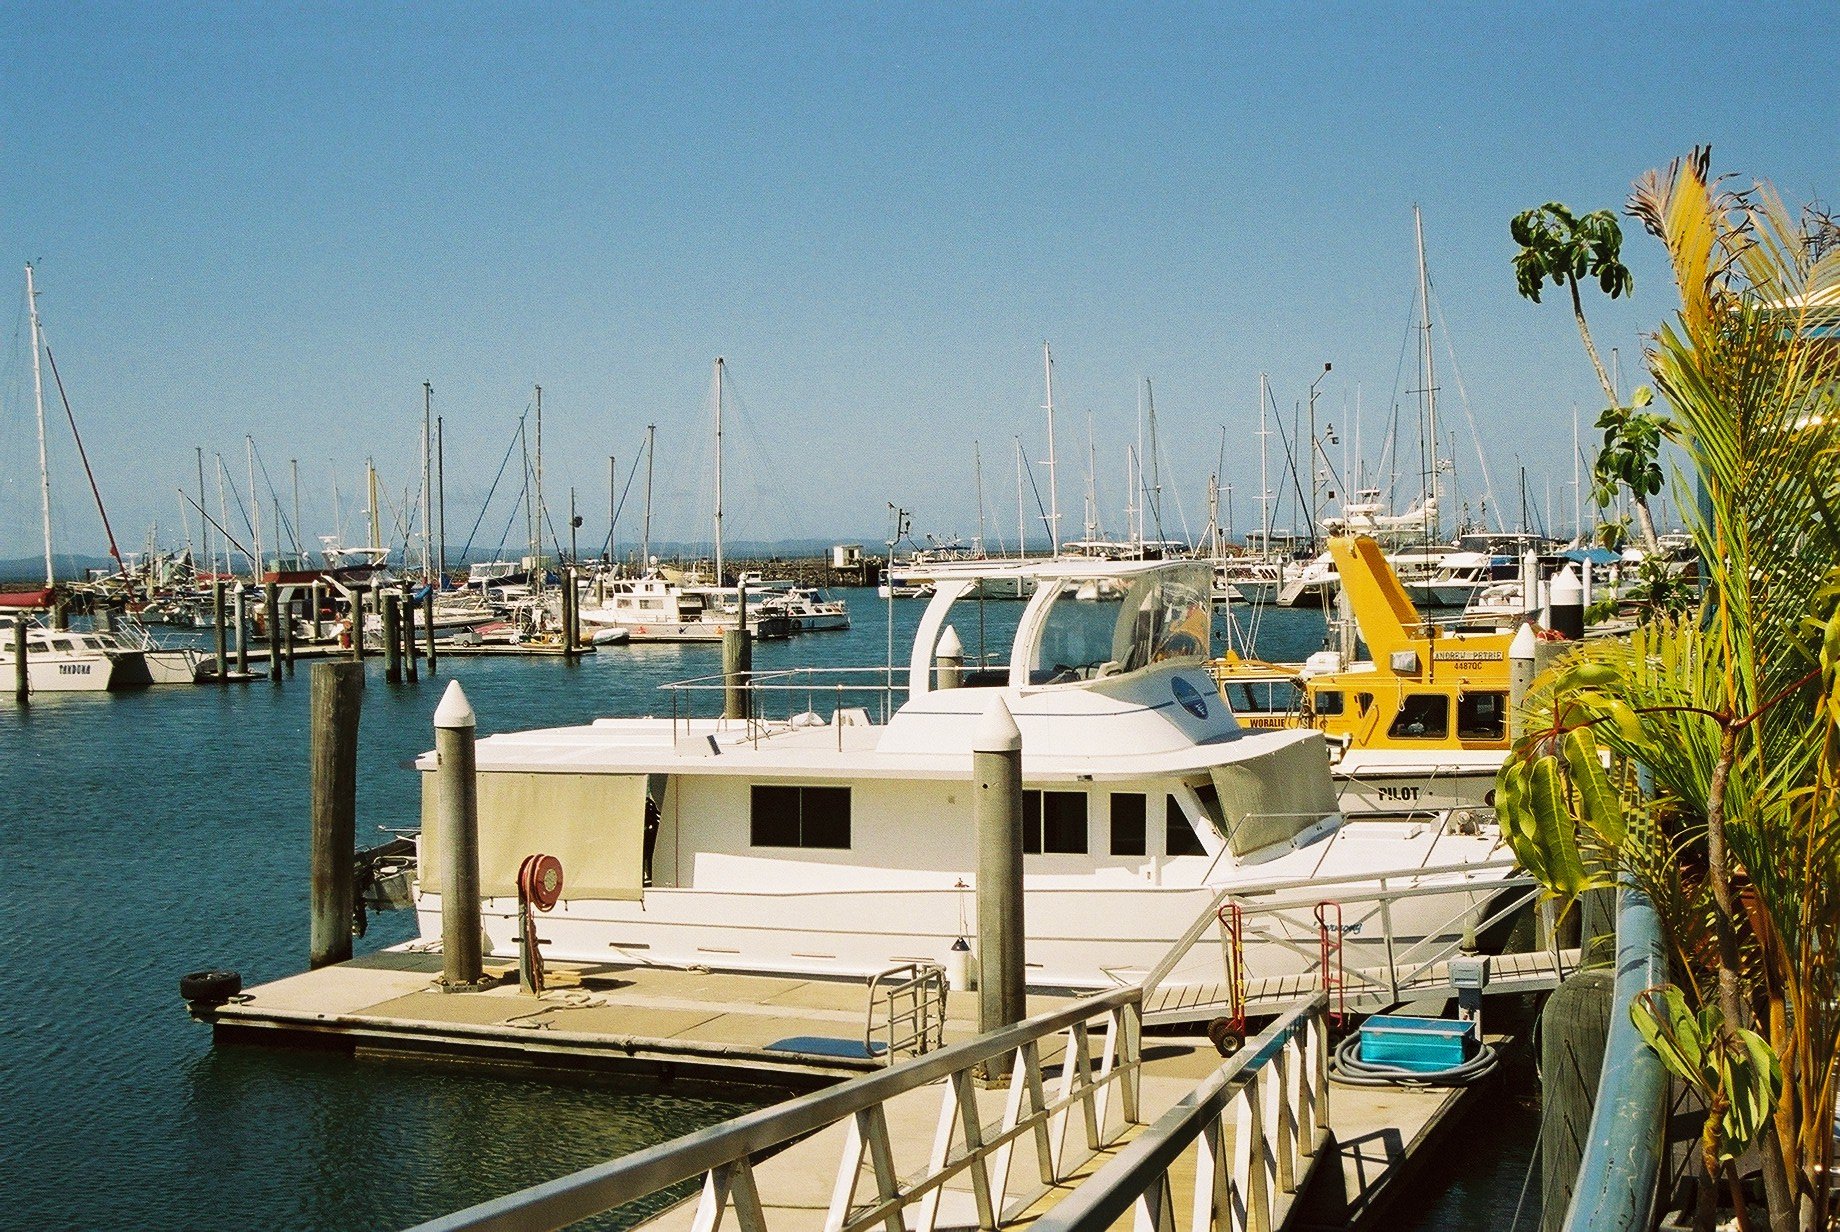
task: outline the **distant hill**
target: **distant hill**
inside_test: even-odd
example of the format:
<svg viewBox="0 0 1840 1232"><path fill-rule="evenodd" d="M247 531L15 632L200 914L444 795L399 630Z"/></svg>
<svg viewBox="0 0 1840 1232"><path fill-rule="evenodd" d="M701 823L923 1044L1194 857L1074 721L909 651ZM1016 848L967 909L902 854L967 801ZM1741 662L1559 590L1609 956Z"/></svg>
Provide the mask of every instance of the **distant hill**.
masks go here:
<svg viewBox="0 0 1840 1232"><path fill-rule="evenodd" d="M94 556L54 553L53 558L58 578L71 579L84 577L91 568L114 570L114 561L106 556ZM42 556L0 560L0 583L42 583L44 575L44 562Z"/></svg>

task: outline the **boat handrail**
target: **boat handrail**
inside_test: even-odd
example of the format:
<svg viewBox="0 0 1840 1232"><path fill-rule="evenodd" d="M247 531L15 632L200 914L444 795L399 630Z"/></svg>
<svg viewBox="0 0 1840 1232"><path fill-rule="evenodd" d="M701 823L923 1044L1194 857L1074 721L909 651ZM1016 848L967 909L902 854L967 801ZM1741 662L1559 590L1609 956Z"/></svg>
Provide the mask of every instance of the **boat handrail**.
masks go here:
<svg viewBox="0 0 1840 1232"><path fill-rule="evenodd" d="M1604 1056L1582 1158L1562 1226L1563 1232L1636 1232L1649 1227L1663 1160L1662 1136L1669 1081L1658 1054L1643 1040L1629 1012L1635 996L1669 979L1668 957L1656 910L1646 896L1626 880L1619 895L1616 928L1616 967Z"/></svg>
<svg viewBox="0 0 1840 1232"><path fill-rule="evenodd" d="M1027 1207L1034 1194L1006 1207L1014 1144L1032 1135L1042 1167L1042 1188L1058 1183L1138 1121L1142 987L1111 990L899 1064L417 1225L415 1232L458 1232L462 1229L550 1229L562 1227L687 1181L704 1178L696 1227L717 1227L731 1206L742 1228L766 1227L751 1158L848 1119L849 1133L827 1227L842 1232L860 1232L881 1225L900 1226L907 1206L917 1207L920 1227L934 1227L947 1180L971 1168L991 1227ZM893 1098L945 1079L948 1104L955 1104L970 1149L934 1163L924 1178L899 1180L892 1174L886 1106ZM994 1133L978 1124L975 1075L1008 1068L1013 1096L1002 1126ZM1050 1096L1043 1082L1043 1043L1064 1031L1068 1036L1059 1085ZM873 1163L879 1192L860 1210L855 1193L864 1162ZM1085 1125L1083 1157L1065 1149L1065 1130L1076 1112ZM1267 1034L1322 1008L1317 1002L1297 1007ZM1098 1063L1093 1060L1089 1023L1104 1018Z"/></svg>

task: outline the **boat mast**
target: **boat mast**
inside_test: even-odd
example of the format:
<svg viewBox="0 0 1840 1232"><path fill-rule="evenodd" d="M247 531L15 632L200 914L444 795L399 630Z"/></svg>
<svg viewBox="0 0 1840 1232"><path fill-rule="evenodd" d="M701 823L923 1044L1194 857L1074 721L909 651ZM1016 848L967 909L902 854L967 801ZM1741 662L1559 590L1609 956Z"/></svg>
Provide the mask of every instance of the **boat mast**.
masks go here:
<svg viewBox="0 0 1840 1232"><path fill-rule="evenodd" d="M1019 436L1015 437L1016 488L1018 507L1018 559L1026 557L1026 516L1023 485L1024 471L1022 448Z"/></svg>
<svg viewBox="0 0 1840 1232"><path fill-rule="evenodd" d="M1579 436L1579 419L1577 407L1575 403L1572 409L1573 447L1572 451L1574 504L1574 537L1581 549L1587 547L1583 536L1581 475L1580 471L1581 459Z"/></svg>
<svg viewBox="0 0 1840 1232"><path fill-rule="evenodd" d="M532 567L538 578L536 585L539 592L542 587L542 540L545 528L545 515L542 485L543 457L541 435L542 409L541 385L535 385L535 425L534 516L532 532Z"/></svg>
<svg viewBox="0 0 1840 1232"><path fill-rule="evenodd" d="M1415 203L1414 216L1420 288L1422 345L1421 353L1423 397L1426 418L1424 437L1428 447L1428 464L1422 498L1428 503L1435 500L1438 494L1440 470L1435 395L1436 391L1429 305L1428 274L1420 210ZM1438 540L1438 515L1434 505L1425 521L1427 542Z"/></svg>
<svg viewBox="0 0 1840 1232"><path fill-rule="evenodd" d="M655 424L648 424L646 443L646 478L644 514L642 526L642 545L641 576L648 575L651 567L650 540L650 532L652 516L653 470L655 443Z"/></svg>
<svg viewBox="0 0 1840 1232"><path fill-rule="evenodd" d="M976 541L977 547L977 555L982 559L985 555L985 512L981 473L981 450L980 443L974 439L974 487L977 504L978 532Z"/></svg>
<svg viewBox="0 0 1840 1232"><path fill-rule="evenodd" d="M723 470L722 445L721 395L724 360L719 355L714 362L714 386L713 391L715 466L714 499L714 552L715 586L723 585Z"/></svg>
<svg viewBox="0 0 1840 1232"><path fill-rule="evenodd" d="M373 459L367 457L367 462L368 526L368 545L373 554L381 548L380 529L378 510L378 497L377 474ZM379 563L374 555L371 563Z"/></svg>
<svg viewBox="0 0 1840 1232"><path fill-rule="evenodd" d="M55 569L53 559L51 515L40 353L41 346L40 321L36 306L36 293L33 266L28 262L25 267L33 353L32 359L35 399L38 452L41 475L41 505L46 588L50 590L55 584Z"/></svg>
<svg viewBox="0 0 1840 1232"><path fill-rule="evenodd" d="M1049 345L1045 340L1043 345L1046 401L1043 408L1046 412L1048 456L1046 461L1049 483L1049 531L1051 555L1058 556L1060 548L1058 533L1059 518L1052 381L1052 361Z"/></svg>
<svg viewBox="0 0 1840 1232"><path fill-rule="evenodd" d="M433 573L433 502L432 491L433 449L431 403L432 392L431 383L424 380L424 420L422 432L422 479L423 569L424 581Z"/></svg>
<svg viewBox="0 0 1840 1232"><path fill-rule="evenodd" d="M301 524L300 498L297 459L290 459L293 512L293 528L292 537L296 568L300 568L304 559L303 547L300 540Z"/></svg>
<svg viewBox="0 0 1840 1232"><path fill-rule="evenodd" d="M1267 421L1268 379L1266 373L1260 372L1259 414L1260 464L1261 487L1260 496L1262 541L1260 551L1269 555L1271 546L1270 542L1271 526L1270 501L1271 494L1268 476L1268 442L1269 430Z"/></svg>
<svg viewBox="0 0 1840 1232"><path fill-rule="evenodd" d="M1088 541L1096 540L1099 535L1097 512L1096 467L1096 448L1094 440L1094 428L1092 412L1088 413L1088 473L1085 497L1084 535Z"/></svg>
<svg viewBox="0 0 1840 1232"><path fill-rule="evenodd" d="M1147 412L1150 485L1146 506L1153 522L1158 541L1164 538L1160 507L1160 477L1153 386L1147 376L1144 380L1145 403Z"/></svg>
<svg viewBox="0 0 1840 1232"><path fill-rule="evenodd" d="M205 512L206 490L202 458L202 446L195 446L195 452L199 490L198 506L201 518L200 537L200 554L204 557L212 573L216 572L215 559L212 553L209 519ZM196 560L194 560L194 573L196 573Z"/></svg>
<svg viewBox="0 0 1840 1232"><path fill-rule="evenodd" d="M439 530L438 543L439 569L437 575L438 588L445 588L447 575L447 540L445 530L444 449L444 417L436 417L436 471L439 493L437 513Z"/></svg>
<svg viewBox="0 0 1840 1232"><path fill-rule="evenodd" d="M263 570L263 550L260 520L260 502L256 487L253 451L253 435L246 434L246 461L250 490L250 506L254 547L254 558L251 563L251 581L259 581Z"/></svg>

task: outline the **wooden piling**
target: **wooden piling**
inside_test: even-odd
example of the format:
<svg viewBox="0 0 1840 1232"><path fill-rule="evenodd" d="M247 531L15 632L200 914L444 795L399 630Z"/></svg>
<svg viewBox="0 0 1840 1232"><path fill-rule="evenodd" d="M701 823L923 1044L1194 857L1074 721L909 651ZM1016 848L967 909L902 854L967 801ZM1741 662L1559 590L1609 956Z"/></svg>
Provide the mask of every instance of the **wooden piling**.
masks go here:
<svg viewBox="0 0 1840 1232"><path fill-rule="evenodd" d="M580 644L580 633L577 612L579 597L576 587L576 569L571 565L563 570L563 585L561 609L565 656L572 658Z"/></svg>
<svg viewBox="0 0 1840 1232"><path fill-rule="evenodd" d="M385 658L385 680L389 683L399 683L402 678L400 623L399 617L401 597L395 590L387 590L380 595L382 634Z"/></svg>
<svg viewBox="0 0 1840 1232"><path fill-rule="evenodd" d="M282 678L283 657L282 650L283 635L277 584L271 582L265 586L264 609L268 638L268 677L270 681L278 683Z"/></svg>
<svg viewBox="0 0 1840 1232"><path fill-rule="evenodd" d="M425 608L425 618L424 622L426 642L426 657L428 674L432 677L436 672L435 599L435 588L431 586L424 598Z"/></svg>
<svg viewBox="0 0 1840 1232"><path fill-rule="evenodd" d="M310 728L311 821L310 872L310 966L316 968L348 960L352 955L351 932L354 898L355 802L358 740L364 672L361 664L336 662L316 664L311 673Z"/></svg>
<svg viewBox="0 0 1840 1232"><path fill-rule="evenodd" d="M13 628L14 688L16 701L21 704L29 704L28 632L24 614L16 614Z"/></svg>
<svg viewBox="0 0 1840 1232"><path fill-rule="evenodd" d="M400 612L403 627L402 634L405 678L412 683L418 681L419 675L417 656L416 619L418 604L409 583L403 583Z"/></svg>
<svg viewBox="0 0 1840 1232"><path fill-rule="evenodd" d="M214 580L212 587L213 608L214 651L216 674L217 680L221 683L227 675L228 666L226 644L225 611L226 585L222 579Z"/></svg>
<svg viewBox="0 0 1840 1232"><path fill-rule="evenodd" d="M1576 1182L1585 1143L1590 1139L1591 1122L1612 1011L1615 973L1606 967L1575 971L1550 996L1540 1015L1540 1053L1541 1096L1545 1111L1541 1119L1540 1148L1543 1202L1541 1232L1559 1232Z"/></svg>
<svg viewBox="0 0 1840 1232"><path fill-rule="evenodd" d="M1025 951L1024 947L1022 742L1020 731L1001 697L993 699L972 739L975 806L978 843L977 901L979 1030L987 1033L1021 1021L1025 1015Z"/></svg>
<svg viewBox="0 0 1840 1232"><path fill-rule="evenodd" d="M321 582L315 580L310 587L309 599L310 607L309 617L311 624L310 632L312 641L318 643L324 640L322 620L322 608L324 596Z"/></svg>
<svg viewBox="0 0 1840 1232"><path fill-rule="evenodd" d="M479 986L482 979L482 935L475 756L476 717L458 681L452 681L434 715L437 766L435 788L440 850L443 963L442 986L449 991L460 991Z"/></svg>

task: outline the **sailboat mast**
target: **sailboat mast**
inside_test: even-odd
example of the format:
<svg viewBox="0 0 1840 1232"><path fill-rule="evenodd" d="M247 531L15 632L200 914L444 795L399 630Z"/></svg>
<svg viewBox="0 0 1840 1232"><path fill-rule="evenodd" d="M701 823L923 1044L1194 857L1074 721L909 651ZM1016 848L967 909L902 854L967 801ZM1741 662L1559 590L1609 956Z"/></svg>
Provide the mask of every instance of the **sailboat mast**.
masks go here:
<svg viewBox="0 0 1840 1232"><path fill-rule="evenodd" d="M373 459L367 458L367 485L369 526L368 531L368 546L375 553L381 546L377 476Z"/></svg>
<svg viewBox="0 0 1840 1232"><path fill-rule="evenodd" d="M1026 517L1023 486L1024 473L1022 449L1019 435L1015 440L1016 486L1018 509L1018 558L1026 557Z"/></svg>
<svg viewBox="0 0 1840 1232"><path fill-rule="evenodd" d="M424 421L422 431L422 471L423 575L426 581L433 573L433 495L432 490L433 448L431 402L432 394L431 382L424 381Z"/></svg>
<svg viewBox="0 0 1840 1232"><path fill-rule="evenodd" d="M195 446L195 452L199 490L198 506L201 520L200 535L200 554L207 563L212 572L215 572L215 559L213 555L209 521L205 512L206 491L201 446ZM196 573L196 558L193 565Z"/></svg>
<svg viewBox="0 0 1840 1232"><path fill-rule="evenodd" d="M651 560L650 547L650 534L652 515L653 474L655 443L655 424L648 424L646 444L646 478L644 514L642 528L642 548L641 571L642 575L649 572Z"/></svg>
<svg viewBox="0 0 1840 1232"><path fill-rule="evenodd" d="M41 476L41 504L45 573L47 590L55 585L55 569L53 559L48 460L47 452L40 353L41 347L40 321L36 305L36 293L33 266L28 262L25 267L33 353L32 355L38 452Z"/></svg>
<svg viewBox="0 0 1840 1232"><path fill-rule="evenodd" d="M976 542L977 555L981 558L986 555L984 543L985 539L985 518L984 497L982 489L981 464L981 452L980 443L974 439L974 488L977 504L977 512L978 530Z"/></svg>
<svg viewBox="0 0 1840 1232"><path fill-rule="evenodd" d="M436 417L436 473L439 492L437 514L439 531L438 540L438 567L437 580L440 588L445 588L448 563L445 527L444 448L444 417Z"/></svg>
<svg viewBox="0 0 1840 1232"><path fill-rule="evenodd" d="M1575 403L1572 409L1573 447L1572 451L1574 506L1574 536L1581 548L1586 546L1583 536L1581 476L1581 457L1579 435L1579 419L1577 407Z"/></svg>
<svg viewBox="0 0 1840 1232"><path fill-rule="evenodd" d="M542 540L545 528L545 515L542 482L543 464L542 441L542 391L540 384L535 386L535 426L534 513L532 531L532 550L533 570L539 578L537 587L541 588L542 562Z"/></svg>
<svg viewBox="0 0 1840 1232"><path fill-rule="evenodd" d="M1157 538L1161 540L1164 536L1161 520L1160 501L1160 479L1153 386L1147 376L1144 381L1145 402L1147 415L1150 477L1150 489L1147 504Z"/></svg>
<svg viewBox="0 0 1840 1232"><path fill-rule="evenodd" d="M249 483L254 557L251 562L251 580L259 580L263 571L263 549L260 518L260 503L256 485L252 435L246 434L246 461Z"/></svg>
<svg viewBox="0 0 1840 1232"><path fill-rule="evenodd" d="M290 459L290 465L293 509L293 546L296 559L296 568L300 567L300 561L303 556L302 546L300 541L301 525L300 497L297 459Z"/></svg>
<svg viewBox="0 0 1840 1232"><path fill-rule="evenodd" d="M1268 474L1268 442L1269 430L1267 421L1268 383L1267 375L1261 371L1259 404L1260 474L1261 479L1260 496L1260 520L1262 537L1261 552L1269 552L1271 528L1270 499L1271 495Z"/></svg>
<svg viewBox="0 0 1840 1232"><path fill-rule="evenodd" d="M1058 535L1059 519L1055 437L1055 426L1052 381L1052 363L1049 344L1044 340L1045 403L1048 453L1047 461L1049 488L1049 522L1051 555L1059 555L1060 543Z"/></svg>
<svg viewBox="0 0 1840 1232"><path fill-rule="evenodd" d="M1420 288L1422 344L1421 357L1422 369L1421 373L1426 421L1425 436L1429 451L1427 475L1423 497L1428 503L1437 497L1440 475L1433 352L1429 308L1428 272L1424 246L1421 211L1414 205L1414 216ZM1426 521L1427 539L1438 539L1438 516L1434 506Z"/></svg>
<svg viewBox="0 0 1840 1232"><path fill-rule="evenodd" d="M713 405L715 438L714 529L715 585L722 586L724 577L723 538L723 475L721 397L724 362L722 357L717 356L714 363Z"/></svg>

